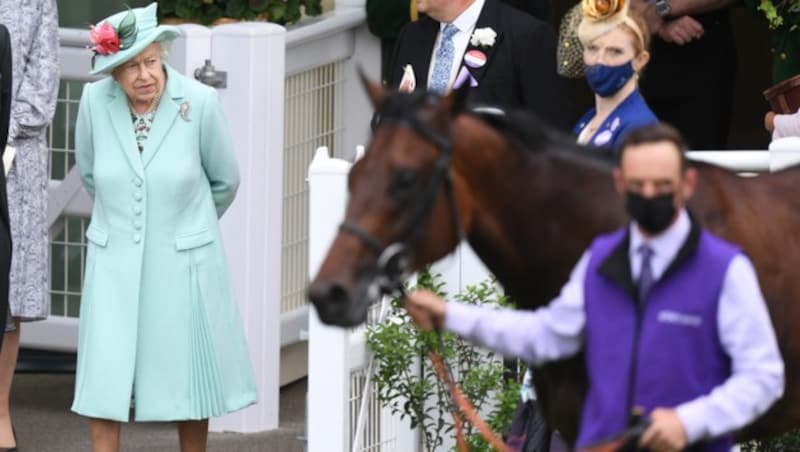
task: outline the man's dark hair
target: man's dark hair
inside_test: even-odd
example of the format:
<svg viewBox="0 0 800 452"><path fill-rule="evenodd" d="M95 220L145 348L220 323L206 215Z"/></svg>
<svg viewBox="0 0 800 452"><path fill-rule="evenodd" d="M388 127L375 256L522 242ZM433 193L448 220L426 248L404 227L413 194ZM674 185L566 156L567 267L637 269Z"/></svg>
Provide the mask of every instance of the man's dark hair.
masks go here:
<svg viewBox="0 0 800 452"><path fill-rule="evenodd" d="M686 152L688 147L685 141L679 131L671 125L664 123L658 123L638 128L626 135L621 144L619 155L619 163L627 149L634 146L663 142L668 142L674 145L680 153L681 169L684 170L688 167L688 161L686 156Z"/></svg>

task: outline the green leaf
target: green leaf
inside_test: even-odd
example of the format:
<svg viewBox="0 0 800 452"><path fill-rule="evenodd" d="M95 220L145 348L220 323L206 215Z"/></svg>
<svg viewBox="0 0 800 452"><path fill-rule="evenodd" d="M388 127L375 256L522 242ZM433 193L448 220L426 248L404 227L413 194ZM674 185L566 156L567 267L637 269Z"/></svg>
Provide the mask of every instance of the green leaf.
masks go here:
<svg viewBox="0 0 800 452"><path fill-rule="evenodd" d="M269 4L269 0L249 0L248 3L251 10L257 13L261 13L267 11Z"/></svg>
<svg viewBox="0 0 800 452"><path fill-rule="evenodd" d="M302 13L300 9L300 0L286 0L286 7L287 11L285 17L286 23L294 23L298 21L302 18Z"/></svg>
<svg viewBox="0 0 800 452"><path fill-rule="evenodd" d="M210 24L219 19L225 16L224 11L221 7L215 4L208 7L205 14L205 19L203 23Z"/></svg>
<svg viewBox="0 0 800 452"><path fill-rule="evenodd" d="M176 0L160 0L158 3L158 16L159 20L160 20L166 17L169 17L175 14L175 10Z"/></svg>
<svg viewBox="0 0 800 452"><path fill-rule="evenodd" d="M138 30L136 23L136 17L134 12L129 8L127 13L116 29L117 35L120 41L120 49L124 49L128 48L135 43Z"/></svg>
<svg viewBox="0 0 800 452"><path fill-rule="evenodd" d="M311 16L316 16L322 13L322 8L320 0L305 0L303 3L305 7L305 14Z"/></svg>
<svg viewBox="0 0 800 452"><path fill-rule="evenodd" d="M228 0L228 1L225 7L225 15L232 18L241 18L245 14L247 10L247 6L245 0Z"/></svg>
<svg viewBox="0 0 800 452"><path fill-rule="evenodd" d="M761 0L757 10L763 11L765 15L770 24L770 28L776 28L782 25L784 21L783 17L779 14L778 10L771 0Z"/></svg>
<svg viewBox="0 0 800 452"><path fill-rule="evenodd" d="M278 23L285 23L284 19L286 14L286 4L281 1L276 1L269 4L268 10L270 21Z"/></svg>
<svg viewBox="0 0 800 452"><path fill-rule="evenodd" d="M197 19L197 16L192 8L181 2L176 4L174 11L177 17L190 20Z"/></svg>

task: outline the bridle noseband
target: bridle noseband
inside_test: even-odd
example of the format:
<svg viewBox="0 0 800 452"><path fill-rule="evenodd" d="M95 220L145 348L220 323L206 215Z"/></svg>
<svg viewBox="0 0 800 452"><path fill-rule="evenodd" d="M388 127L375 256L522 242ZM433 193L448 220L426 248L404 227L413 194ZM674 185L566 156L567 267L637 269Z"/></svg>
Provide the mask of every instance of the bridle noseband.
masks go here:
<svg viewBox="0 0 800 452"><path fill-rule="evenodd" d="M356 224L345 221L339 227L340 232L348 233L357 237L379 257L376 262L377 272L368 289L370 304L376 302L382 295L399 296L404 294L404 282L409 274L408 268L410 263L408 252L410 245L420 234L432 210L435 200L440 188L444 189L449 202L453 226L459 240L463 238L453 186L450 164L453 149L452 126L448 126L447 134L442 135L413 115L382 115L377 125L390 123L409 128L427 140L433 143L439 153L434 165L433 173L427 184L420 203L415 204L408 225L398 239L385 245L372 234Z"/></svg>

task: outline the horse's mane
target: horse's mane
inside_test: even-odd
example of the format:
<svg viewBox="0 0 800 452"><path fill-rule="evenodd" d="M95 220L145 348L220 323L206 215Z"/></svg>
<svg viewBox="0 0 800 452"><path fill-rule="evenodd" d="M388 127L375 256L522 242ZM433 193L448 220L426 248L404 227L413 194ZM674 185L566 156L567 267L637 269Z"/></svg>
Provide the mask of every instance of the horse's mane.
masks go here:
<svg viewBox="0 0 800 452"><path fill-rule="evenodd" d="M569 138L564 134L552 128L538 117L526 111L517 109L505 109L498 106L482 104L467 105L466 113L476 116L505 136L519 141L526 149L532 152L539 152L547 150L549 146L556 145L561 149L576 151L580 150L581 146L577 145L573 139Z"/></svg>
<svg viewBox="0 0 800 452"><path fill-rule="evenodd" d="M495 106L483 104L468 105L466 113L479 118L499 132L520 151L537 153L542 152L555 152L584 160L599 161L614 165L616 157L608 150L589 147L577 144L574 137L568 135L554 128L535 115L525 110L517 109L505 109Z"/></svg>
<svg viewBox="0 0 800 452"><path fill-rule="evenodd" d="M373 122L379 122L385 119L396 119L409 118L415 116L417 111L427 103L429 103L438 98L436 95L423 91L415 91L410 93L392 92L380 105L375 118L373 118Z"/></svg>
<svg viewBox="0 0 800 452"><path fill-rule="evenodd" d="M532 113L521 109L509 109L489 104L466 104L461 113L476 117L502 135L515 151L534 154L549 152L564 158L576 159L586 163L611 165L615 164L615 157L611 152L577 144L574 138L554 128ZM381 121L414 117L420 108L438 101L440 96L421 90L408 93L392 92L382 103L373 119L373 127L377 126Z"/></svg>

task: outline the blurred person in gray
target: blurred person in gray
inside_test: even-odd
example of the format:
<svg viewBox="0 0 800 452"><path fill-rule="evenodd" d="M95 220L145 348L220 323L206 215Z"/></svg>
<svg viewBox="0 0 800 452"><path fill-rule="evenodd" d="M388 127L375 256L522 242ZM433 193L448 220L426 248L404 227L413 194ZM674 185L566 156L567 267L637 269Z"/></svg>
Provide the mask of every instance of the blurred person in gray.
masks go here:
<svg viewBox="0 0 800 452"><path fill-rule="evenodd" d="M46 131L53 117L59 84L59 48L57 8L55 0L0 0L0 23L8 28L11 39L12 67L11 108L8 135L5 152L16 155L8 168L7 183L8 205L13 250L11 263L9 293L10 312L0 353L0 450L16 450L9 407L9 396L19 348L20 322L46 319L49 313L48 280L48 239L47 220L48 150Z"/></svg>

